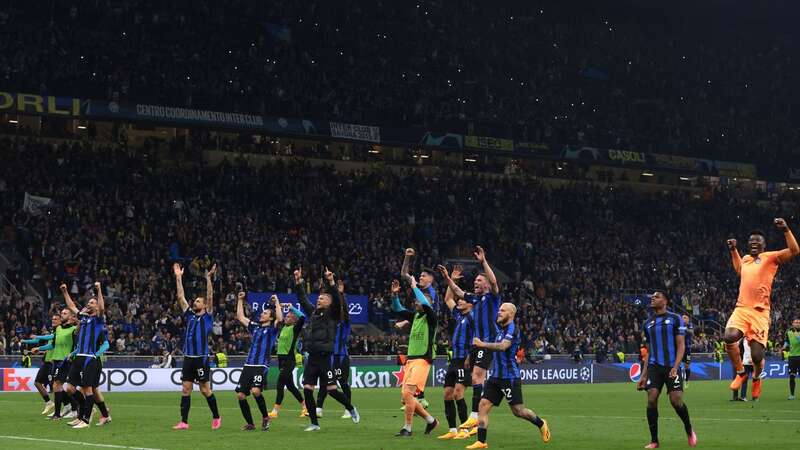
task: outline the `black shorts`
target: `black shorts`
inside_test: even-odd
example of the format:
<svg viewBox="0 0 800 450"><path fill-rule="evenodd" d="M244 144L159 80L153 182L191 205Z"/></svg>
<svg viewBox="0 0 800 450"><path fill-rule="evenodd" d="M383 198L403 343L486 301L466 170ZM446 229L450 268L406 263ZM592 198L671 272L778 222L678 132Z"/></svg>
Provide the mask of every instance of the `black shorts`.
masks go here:
<svg viewBox="0 0 800 450"><path fill-rule="evenodd" d="M336 382L333 370L330 366L331 362L331 354L327 353L317 353L309 355L305 365L302 384L315 386L319 380L319 386L326 386L337 383Z"/></svg>
<svg viewBox="0 0 800 450"><path fill-rule="evenodd" d="M294 355L279 355L278 357L279 377L284 377L288 376L291 377L294 370L296 366L296 361Z"/></svg>
<svg viewBox="0 0 800 450"><path fill-rule="evenodd" d="M72 362L66 382L73 386L92 387L98 387L101 373L101 365L97 358L93 357L79 355L74 358L76 359Z"/></svg>
<svg viewBox="0 0 800 450"><path fill-rule="evenodd" d="M511 406L523 403L521 384L521 379L502 379L491 377L485 382L483 393L483 397L492 402L493 406L499 406L504 397Z"/></svg>
<svg viewBox="0 0 800 450"><path fill-rule="evenodd" d="M789 357L788 358L788 369L790 374L799 375L800 375L800 356L791 356Z"/></svg>
<svg viewBox="0 0 800 450"><path fill-rule="evenodd" d="M44 385L50 385L52 382L52 374L53 366L51 361L45 361L39 369L37 373L35 378L35 382Z"/></svg>
<svg viewBox="0 0 800 450"><path fill-rule="evenodd" d="M241 373L239 380L235 389L236 393L242 393L249 396L252 388L257 388L263 391L267 385L267 376L269 368L264 366L249 366L245 365Z"/></svg>
<svg viewBox="0 0 800 450"><path fill-rule="evenodd" d="M67 381L72 361L67 359L60 361L53 361L53 367L54 381L59 381L57 382L63 383Z"/></svg>
<svg viewBox="0 0 800 450"><path fill-rule="evenodd" d="M487 370L490 368L492 361L492 352L484 349L473 348L470 353L470 361L471 367L477 366Z"/></svg>
<svg viewBox="0 0 800 450"><path fill-rule="evenodd" d="M349 355L335 355L331 356L332 362L331 367L335 381L342 383L347 383L349 379L350 373L350 359Z"/></svg>
<svg viewBox="0 0 800 450"><path fill-rule="evenodd" d="M682 371L678 370L676 378L670 378L669 373L671 369L660 365L650 365L648 368L648 377L646 383L645 390L657 389L660 393L666 384L668 394L669 393L675 391L683 391L683 376Z"/></svg>
<svg viewBox="0 0 800 450"><path fill-rule="evenodd" d="M450 362L445 376L444 387L454 387L456 384L467 385L466 381L467 371L465 368L465 359L452 359Z"/></svg>
<svg viewBox="0 0 800 450"><path fill-rule="evenodd" d="M199 383L204 383L210 381L210 366L208 357L190 357L184 356L181 372L181 381L189 381Z"/></svg>

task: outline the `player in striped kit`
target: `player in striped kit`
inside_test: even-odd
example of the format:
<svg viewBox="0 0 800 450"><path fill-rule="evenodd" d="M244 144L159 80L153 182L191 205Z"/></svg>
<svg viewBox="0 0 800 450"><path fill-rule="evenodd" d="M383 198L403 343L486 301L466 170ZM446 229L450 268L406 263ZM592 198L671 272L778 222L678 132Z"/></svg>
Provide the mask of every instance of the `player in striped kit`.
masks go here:
<svg viewBox="0 0 800 450"><path fill-rule="evenodd" d="M212 318L213 310L213 292L212 277L216 271L216 264L205 274L207 293L205 298L201 296L196 297L190 306L185 297L182 280L183 270L176 262L172 267L176 280L177 296L180 308L184 315L184 324L186 328L183 347L184 358L181 371L182 389L181 406L181 421L172 428L176 430L184 430L189 429L188 421L193 383L198 382L201 393L206 399L212 414L212 431L222 426L216 399L212 391L210 381L210 368L208 354L208 337L211 333L213 324Z"/></svg>
<svg viewBox="0 0 800 450"><path fill-rule="evenodd" d="M243 304L246 294L241 291L238 295L237 310L237 320L248 329L252 337L250 349L236 388L239 405L246 423L241 429L245 431L253 431L255 427L247 396L252 394L262 415L262 431L269 431L269 417L265 400L262 393L267 385L267 376L269 368L271 351L277 335L277 324L283 320L282 308L277 296L273 295L270 300L275 310L265 307L259 316L258 324L253 322L245 316Z"/></svg>
<svg viewBox="0 0 800 450"><path fill-rule="evenodd" d="M104 318L105 306L100 282L94 282L94 288L96 297L92 297L80 312L64 287L65 301L68 309L74 314L78 314L80 318L79 331L74 359L70 367L65 388L69 395L73 395L79 385L84 401L77 419L69 424L76 429L89 427L93 406L97 405L103 416L99 424L103 425L111 421L106 405L101 396L95 394L99 383L101 372L101 364L99 358L108 347L107 332Z"/></svg>
<svg viewBox="0 0 800 450"><path fill-rule="evenodd" d="M491 369L491 376L487 381L479 407L478 441L465 448L470 449L483 449L488 448L487 439L489 420L489 413L493 406L499 406L503 399L506 399L514 416L527 421L538 427L542 440L546 443L550 441L551 435L547 422L523 404L520 370L516 361L516 353L521 341L520 333L515 324L516 307L510 303L504 303L500 306L497 316L498 332L493 342L486 342L477 337L473 338L474 347L494 353Z"/></svg>
<svg viewBox="0 0 800 450"><path fill-rule="evenodd" d="M442 440L457 439L466 439L470 432L458 430L456 419L456 410L461 423L465 423L468 419L467 405L463 395L467 385L467 372L466 361L472 349L472 341L475 330L475 322L472 313L473 305L462 298L455 302L453 290L448 287L445 297L445 302L452 315L454 322L453 333L451 343L452 354L445 378L444 387L444 393L445 411L449 427L449 432L437 438ZM452 279L456 280L460 279L463 269L459 264L453 267ZM445 267L440 264L437 268L446 281L452 278Z"/></svg>
<svg viewBox="0 0 800 450"><path fill-rule="evenodd" d="M666 291L657 291L651 295L651 306L654 314L643 325L649 356L644 362L640 381L637 385L638 390L647 390L647 418L651 435L651 441L645 448L650 449L659 448L658 427L658 399L665 384L671 404L683 423L690 447L697 446L697 437L691 425L688 409L683 401L683 378L680 368L685 348L685 336L686 328L681 316L666 310L669 299Z"/></svg>
<svg viewBox="0 0 800 450"><path fill-rule="evenodd" d="M486 258L484 249L477 245L474 252L475 259L481 264L483 272L475 277L473 289L473 293L465 293L452 279L447 282L457 298L461 298L473 304L472 314L475 321L475 336L486 342L493 342L497 332L497 314L501 303L500 288L496 277ZM473 348L468 360L471 367L471 378L473 391L472 404L472 411L468 420L460 425L460 429L469 430L470 435L477 434L478 416L478 410L488 370L491 364L492 354L484 349Z"/></svg>

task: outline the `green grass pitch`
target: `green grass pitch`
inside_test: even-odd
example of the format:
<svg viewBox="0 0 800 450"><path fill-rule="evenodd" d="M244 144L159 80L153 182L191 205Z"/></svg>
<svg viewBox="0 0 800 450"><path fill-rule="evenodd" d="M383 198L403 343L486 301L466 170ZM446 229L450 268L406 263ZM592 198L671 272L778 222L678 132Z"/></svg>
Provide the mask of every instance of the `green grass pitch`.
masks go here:
<svg viewBox="0 0 800 450"><path fill-rule="evenodd" d="M320 433L303 433L307 420L299 418L297 406L292 400L273 423L270 432L243 432L238 429L244 423L233 392L216 392L223 420L222 429L210 431L210 412L199 393L193 393L189 431L179 432L170 430L179 415L179 393L106 393L113 421L108 427L71 430L62 422L50 422L41 417L42 401L36 394L0 394L0 449L136 448L165 449L232 449L283 448L295 450L326 449L427 449L460 449L475 441L438 441L435 436L448 431L443 410L441 388L430 388L427 393L431 411L442 423L431 436L423 436L424 422L416 417L413 437L404 439L392 437L403 424L399 389L354 390L354 402L361 412L363 420L357 426L348 419L339 419L343 408L328 396ZM491 413L488 443L494 449L640 449L649 441L645 412L645 396L631 384L525 386L524 391L525 404L548 420L553 434L553 440L546 445L541 442L538 431L534 426L512 416L505 404ZM800 443L800 401L786 401L787 381L766 379L761 401L757 403L729 402L730 393L723 382L693 382L684 395L699 439L699 449L790 448ZM683 427L663 394L660 405L661 448L687 448ZM260 415L251 398L250 403L257 421ZM274 391L266 393L271 408ZM84 443L103 445L87 447ZM57 443L47 440L70 441Z"/></svg>

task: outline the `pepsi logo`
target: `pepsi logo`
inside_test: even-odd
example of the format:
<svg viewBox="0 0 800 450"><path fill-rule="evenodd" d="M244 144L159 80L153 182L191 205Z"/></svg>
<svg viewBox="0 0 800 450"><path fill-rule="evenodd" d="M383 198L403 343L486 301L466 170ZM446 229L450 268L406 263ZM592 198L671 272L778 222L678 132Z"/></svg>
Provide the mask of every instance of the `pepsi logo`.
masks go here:
<svg viewBox="0 0 800 450"><path fill-rule="evenodd" d="M630 380L634 382L638 382L640 380L641 376L641 367L640 363L633 363L630 368L629 371L629 376Z"/></svg>

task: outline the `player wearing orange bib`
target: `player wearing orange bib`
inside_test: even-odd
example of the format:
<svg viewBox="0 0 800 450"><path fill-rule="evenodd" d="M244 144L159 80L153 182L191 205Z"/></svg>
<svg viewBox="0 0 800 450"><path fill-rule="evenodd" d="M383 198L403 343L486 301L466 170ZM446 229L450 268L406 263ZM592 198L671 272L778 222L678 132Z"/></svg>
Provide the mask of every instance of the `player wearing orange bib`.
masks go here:
<svg viewBox="0 0 800 450"><path fill-rule="evenodd" d="M778 251L765 252L766 242L764 233L759 231L751 232L748 243L749 254L742 258L738 252L735 238L727 241L731 255L733 266L740 278L739 294L736 306L727 323L724 336L726 350L737 373L730 386L731 390L738 391L747 376L745 372L737 342L744 337L748 338L754 367L754 375L752 395L755 400L760 396L761 388L760 375L763 371L765 350L769 335L770 317L770 299L773 281L779 266L788 262L800 253L800 248L784 219L777 217L774 221L776 227L784 233L788 248Z"/></svg>

